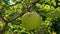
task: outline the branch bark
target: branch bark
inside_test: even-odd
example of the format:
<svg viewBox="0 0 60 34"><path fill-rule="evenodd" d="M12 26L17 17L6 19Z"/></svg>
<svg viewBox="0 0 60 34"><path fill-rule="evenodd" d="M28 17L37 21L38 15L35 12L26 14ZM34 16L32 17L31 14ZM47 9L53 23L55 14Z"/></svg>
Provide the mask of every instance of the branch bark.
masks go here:
<svg viewBox="0 0 60 34"><path fill-rule="evenodd" d="M0 17L3 22L8 23L8 21L6 19L5 20L3 16L0 16ZM4 29L7 27L5 26L4 25L3 30L0 31L0 34L2 34ZM8 24L4 24L6 25Z"/></svg>

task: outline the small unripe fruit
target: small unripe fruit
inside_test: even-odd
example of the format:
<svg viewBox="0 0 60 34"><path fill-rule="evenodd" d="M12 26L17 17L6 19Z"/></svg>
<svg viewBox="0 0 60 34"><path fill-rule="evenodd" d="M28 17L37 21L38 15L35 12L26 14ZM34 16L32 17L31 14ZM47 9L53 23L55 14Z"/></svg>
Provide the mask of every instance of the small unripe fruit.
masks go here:
<svg viewBox="0 0 60 34"><path fill-rule="evenodd" d="M28 31L34 29L36 29L40 27L41 20L42 20L40 16L40 15L35 12L29 12L25 13L22 17L22 27L23 27Z"/></svg>

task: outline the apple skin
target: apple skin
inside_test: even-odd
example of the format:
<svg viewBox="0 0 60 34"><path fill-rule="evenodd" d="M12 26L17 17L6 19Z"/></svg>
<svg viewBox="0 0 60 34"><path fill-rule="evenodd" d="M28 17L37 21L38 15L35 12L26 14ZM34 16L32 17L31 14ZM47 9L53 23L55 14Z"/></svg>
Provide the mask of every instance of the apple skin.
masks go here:
<svg viewBox="0 0 60 34"><path fill-rule="evenodd" d="M27 31L39 28L40 26L41 20L42 20L40 16L40 15L35 12L29 12L25 13L22 17L22 27L26 29Z"/></svg>

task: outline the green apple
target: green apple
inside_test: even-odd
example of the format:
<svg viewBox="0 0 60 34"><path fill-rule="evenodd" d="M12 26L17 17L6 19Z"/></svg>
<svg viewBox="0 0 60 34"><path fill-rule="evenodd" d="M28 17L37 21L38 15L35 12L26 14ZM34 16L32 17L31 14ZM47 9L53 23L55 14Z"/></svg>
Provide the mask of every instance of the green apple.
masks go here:
<svg viewBox="0 0 60 34"><path fill-rule="evenodd" d="M42 20L40 16L40 15L33 11L34 12L29 12L25 13L22 17L22 27L24 27L27 31L39 28L40 26L40 24Z"/></svg>

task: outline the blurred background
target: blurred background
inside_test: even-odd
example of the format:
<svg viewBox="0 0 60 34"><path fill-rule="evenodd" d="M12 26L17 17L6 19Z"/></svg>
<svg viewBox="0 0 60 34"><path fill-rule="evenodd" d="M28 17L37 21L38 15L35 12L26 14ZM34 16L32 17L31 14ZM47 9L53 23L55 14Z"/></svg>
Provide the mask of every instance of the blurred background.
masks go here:
<svg viewBox="0 0 60 34"><path fill-rule="evenodd" d="M0 34L60 34L60 0L0 0ZM22 19L21 19L23 15L27 12L32 12L30 11L35 11L36 13L40 15L42 20L39 20L43 22L40 23L40 27L37 29L36 30L34 29L27 31L26 30L26 29L22 27ZM28 27L30 26L25 26ZM30 27L32 27L31 25ZM33 23L32 22L32 24L33 24Z"/></svg>

